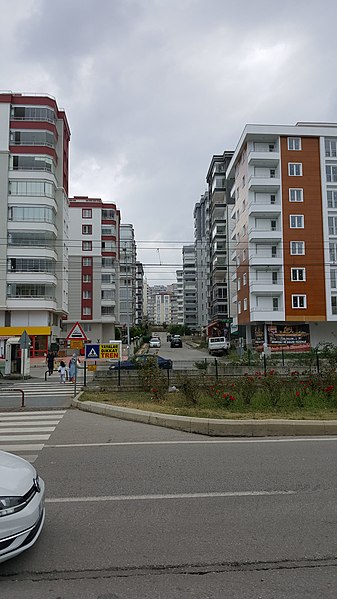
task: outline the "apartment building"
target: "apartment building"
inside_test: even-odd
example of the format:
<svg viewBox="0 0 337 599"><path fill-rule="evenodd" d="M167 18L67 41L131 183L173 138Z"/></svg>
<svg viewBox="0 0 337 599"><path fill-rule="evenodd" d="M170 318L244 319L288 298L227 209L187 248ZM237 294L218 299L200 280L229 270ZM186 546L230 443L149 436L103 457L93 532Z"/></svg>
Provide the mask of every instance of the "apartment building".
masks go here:
<svg viewBox="0 0 337 599"><path fill-rule="evenodd" d="M135 325L141 325L144 320L144 270L143 266L141 262L137 261L136 264L136 312Z"/></svg>
<svg viewBox="0 0 337 599"><path fill-rule="evenodd" d="M206 177L208 187L209 209L209 243L210 247L208 289L209 304L207 333L209 336L229 334L229 321L236 318L236 305L232 303L231 284L235 265L232 259L232 252L230 251L231 233L234 226L230 217L230 211L234 200L229 193L233 182L226 175L226 171L233 156L233 151L226 151L221 155L213 155Z"/></svg>
<svg viewBox="0 0 337 599"><path fill-rule="evenodd" d="M232 256L236 263L237 308L239 325L245 331L247 342L258 348L265 343L273 349L284 347L296 350L305 349L323 342L336 342L337 336L337 123L298 123L291 126L246 125L227 171L227 177L235 179L230 194L235 203L231 213L235 227L231 238L236 247Z"/></svg>
<svg viewBox="0 0 337 599"><path fill-rule="evenodd" d="M69 316L64 325L65 334L68 334L75 323L79 322L88 339L94 342L107 342L111 339L115 339L115 328L119 321L119 259L120 213L115 204L105 203L99 198L90 198L86 196L75 196L69 200Z"/></svg>
<svg viewBox="0 0 337 599"><path fill-rule="evenodd" d="M197 298L197 323L199 330L204 329L209 324L209 313L210 265L210 232L209 209L209 195L207 191L201 197L199 202L195 204L194 213L194 239L196 262L196 276Z"/></svg>
<svg viewBox="0 0 337 599"><path fill-rule="evenodd" d="M184 304L183 281L183 270L176 270L176 282L174 285L172 296L172 324L175 324L183 326L184 324Z"/></svg>
<svg viewBox="0 0 337 599"><path fill-rule="evenodd" d="M196 271L196 254L194 245L186 245L182 247L183 263L183 297L184 319L184 324L193 331L198 330L197 311L197 294Z"/></svg>
<svg viewBox="0 0 337 599"><path fill-rule="evenodd" d="M161 292L154 295L154 318L153 320L154 324L161 325L165 323L168 325L172 323L171 312L171 294L166 292Z"/></svg>
<svg viewBox="0 0 337 599"><path fill-rule="evenodd" d="M59 109L55 99L50 96L18 93L0 93L0 196L2 208L0 226L0 236L3 241L0 250L0 277L3 283L0 290L0 354L4 355L4 345L7 338L20 335L26 329L31 341L31 356L42 356L52 342L57 342L62 334L63 320L68 314L68 159L70 131L65 111Z"/></svg>
<svg viewBox="0 0 337 599"><path fill-rule="evenodd" d="M137 255L134 228L132 224L121 224L120 229L120 322L123 328L124 334L128 328L135 326L137 316L136 313L136 291L137 287L136 280L136 261Z"/></svg>

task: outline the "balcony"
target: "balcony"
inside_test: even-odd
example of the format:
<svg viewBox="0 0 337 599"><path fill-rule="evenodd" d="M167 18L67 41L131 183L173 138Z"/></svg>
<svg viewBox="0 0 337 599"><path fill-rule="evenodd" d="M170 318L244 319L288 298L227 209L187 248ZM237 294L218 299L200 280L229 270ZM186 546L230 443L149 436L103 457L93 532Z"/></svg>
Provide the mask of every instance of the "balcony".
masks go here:
<svg viewBox="0 0 337 599"><path fill-rule="evenodd" d="M280 308L273 310L272 306L264 308L265 307L250 307L250 318L251 322L265 322L284 321L285 317L284 310Z"/></svg>
<svg viewBox="0 0 337 599"><path fill-rule="evenodd" d="M268 266L272 267L277 266L281 266L283 263L283 255L281 251L278 251L273 255L270 247L268 250L261 250L256 253L249 256L249 263L251 267L258 266Z"/></svg>
<svg viewBox="0 0 337 599"><path fill-rule="evenodd" d="M267 175L252 175L248 181L248 188L250 191L267 192L277 192L280 187L280 180L279 175L275 176L276 177L271 177Z"/></svg>
<svg viewBox="0 0 337 599"><path fill-rule="evenodd" d="M278 151L264 151L253 149L248 155L248 162L249 166L271 167L277 167L280 159L280 155Z"/></svg>
<svg viewBox="0 0 337 599"><path fill-rule="evenodd" d="M248 229L249 240L250 242L261 241L271 241L269 242L278 241L281 239L281 228L273 229L259 229L252 226Z"/></svg>
<svg viewBox="0 0 337 599"><path fill-rule="evenodd" d="M278 217L281 211L281 205L279 202L273 203L269 202L258 202L250 203L248 207L248 216L256 216L267 215L271 217Z"/></svg>
<svg viewBox="0 0 337 599"><path fill-rule="evenodd" d="M271 278L267 278L264 280L260 280L250 281L249 286L251 294L267 296L280 296L283 292L283 285L280 281L274 284Z"/></svg>

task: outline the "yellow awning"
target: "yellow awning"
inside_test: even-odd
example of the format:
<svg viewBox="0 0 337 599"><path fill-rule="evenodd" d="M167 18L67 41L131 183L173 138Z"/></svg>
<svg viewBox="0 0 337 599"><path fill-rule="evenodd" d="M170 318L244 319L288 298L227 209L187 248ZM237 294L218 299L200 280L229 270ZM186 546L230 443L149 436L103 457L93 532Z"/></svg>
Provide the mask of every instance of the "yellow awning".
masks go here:
<svg viewBox="0 0 337 599"><path fill-rule="evenodd" d="M46 326L44 327L27 327L22 326L18 327L0 327L0 337L13 337L22 335L23 331L26 331L29 336L34 335L44 335L48 336L51 335L51 327Z"/></svg>

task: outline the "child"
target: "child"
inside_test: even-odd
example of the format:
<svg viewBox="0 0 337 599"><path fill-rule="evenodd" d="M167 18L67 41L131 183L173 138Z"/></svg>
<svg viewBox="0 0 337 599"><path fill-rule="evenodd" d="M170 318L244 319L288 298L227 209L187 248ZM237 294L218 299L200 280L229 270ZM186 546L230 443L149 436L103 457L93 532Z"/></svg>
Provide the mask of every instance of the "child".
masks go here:
<svg viewBox="0 0 337 599"><path fill-rule="evenodd" d="M60 381L61 385L63 382L65 385L66 375L66 364L63 362L65 361L60 361L60 362L59 366L58 371L60 374Z"/></svg>

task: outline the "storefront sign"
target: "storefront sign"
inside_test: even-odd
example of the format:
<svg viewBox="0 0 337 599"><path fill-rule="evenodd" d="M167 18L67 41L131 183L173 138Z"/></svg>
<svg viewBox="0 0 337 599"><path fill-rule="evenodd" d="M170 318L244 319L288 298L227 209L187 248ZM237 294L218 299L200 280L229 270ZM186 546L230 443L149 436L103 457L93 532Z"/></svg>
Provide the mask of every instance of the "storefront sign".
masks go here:
<svg viewBox="0 0 337 599"><path fill-rule="evenodd" d="M267 339L268 347L273 351L292 351L301 352L310 350L310 336L309 325L305 324L296 324L292 325L288 324L286 325L267 325ZM264 329L263 325L252 326L252 343L255 350L260 351L263 351L264 335Z"/></svg>

